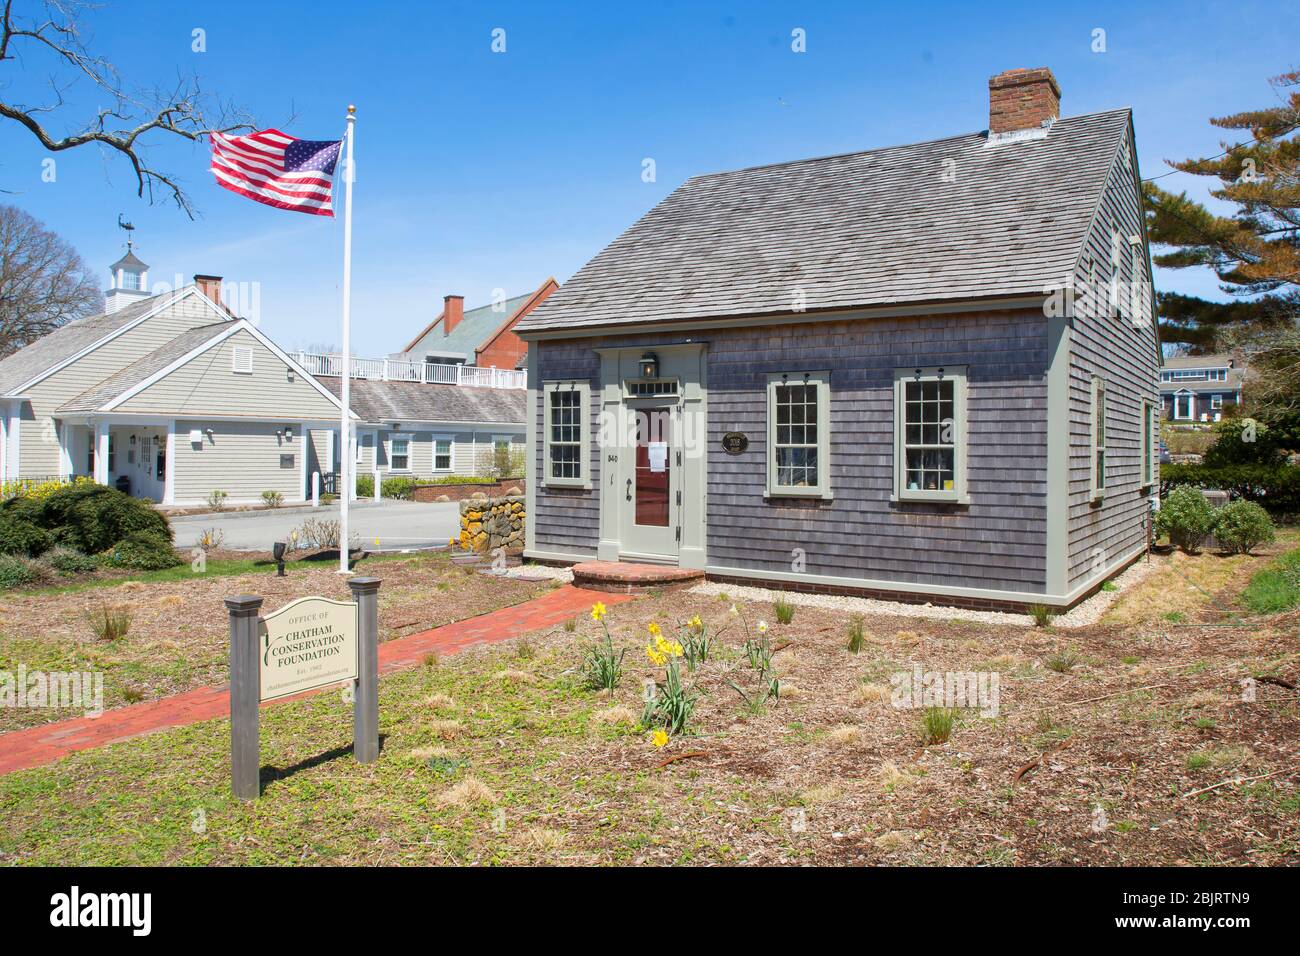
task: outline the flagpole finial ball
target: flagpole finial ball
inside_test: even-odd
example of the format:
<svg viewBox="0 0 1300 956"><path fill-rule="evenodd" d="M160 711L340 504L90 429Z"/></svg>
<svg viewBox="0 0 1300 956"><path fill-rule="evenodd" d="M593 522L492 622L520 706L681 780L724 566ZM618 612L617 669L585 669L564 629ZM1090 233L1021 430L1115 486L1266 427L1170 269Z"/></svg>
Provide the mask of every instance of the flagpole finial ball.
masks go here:
<svg viewBox="0 0 1300 956"><path fill-rule="evenodd" d="M349 114L355 114L356 110L355 105L349 105L347 109Z"/></svg>

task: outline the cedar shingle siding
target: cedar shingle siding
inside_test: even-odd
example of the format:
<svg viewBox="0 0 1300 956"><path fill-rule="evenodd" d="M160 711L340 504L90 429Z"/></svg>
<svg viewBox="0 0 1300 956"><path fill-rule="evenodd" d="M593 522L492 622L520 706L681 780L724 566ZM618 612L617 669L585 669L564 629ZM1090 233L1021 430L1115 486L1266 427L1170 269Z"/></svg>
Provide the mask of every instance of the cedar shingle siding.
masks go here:
<svg viewBox="0 0 1300 956"><path fill-rule="evenodd" d="M624 387L607 379L627 356L689 344L704 346L703 409L707 429L703 566L718 578L765 576L793 587L864 586L970 602L1069 604L1086 594L1144 549L1151 489L1141 485L1143 400L1157 404L1159 348L1152 322L1149 265L1127 110L1061 120L1016 140L987 145L985 134L691 179L612 243L517 328L530 340L532 554L581 558L630 550L620 539L626 464L609 464L619 447L601 448L601 407ZM895 371L961 365L965 367L967 499L956 503L894 501ZM829 371L830 496L766 497L769 374ZM544 383L584 381L591 392L587 488L546 487ZM1112 236L1118 236L1119 314L1083 299L1062 319L1053 295L1088 280L1090 258L1103 288L1112 279ZM1106 494L1094 501L1090 486L1092 377L1106 381ZM602 468L619 468L616 505L601 506ZM720 439L732 430L749 436L740 455L723 454ZM673 562L687 557L687 528L676 553L651 552ZM956 183L939 180L948 158L955 159ZM805 298L806 317L790 296L797 289ZM1129 290L1142 282L1137 310Z"/></svg>

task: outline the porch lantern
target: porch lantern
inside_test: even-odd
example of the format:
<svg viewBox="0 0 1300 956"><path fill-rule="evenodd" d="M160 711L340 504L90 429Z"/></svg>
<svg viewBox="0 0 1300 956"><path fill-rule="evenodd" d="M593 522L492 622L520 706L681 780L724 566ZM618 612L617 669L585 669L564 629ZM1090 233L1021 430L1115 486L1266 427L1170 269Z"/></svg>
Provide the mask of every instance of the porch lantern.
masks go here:
<svg viewBox="0 0 1300 956"><path fill-rule="evenodd" d="M640 377L644 379L653 379L657 377L659 368L658 359L656 354L652 352L645 352L640 359Z"/></svg>

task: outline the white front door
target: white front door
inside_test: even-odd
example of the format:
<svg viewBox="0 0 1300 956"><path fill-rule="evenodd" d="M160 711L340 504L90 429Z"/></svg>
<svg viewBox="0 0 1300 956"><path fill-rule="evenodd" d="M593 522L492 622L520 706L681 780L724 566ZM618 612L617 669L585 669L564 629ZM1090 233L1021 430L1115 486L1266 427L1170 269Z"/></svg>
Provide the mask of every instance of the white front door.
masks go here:
<svg viewBox="0 0 1300 956"><path fill-rule="evenodd" d="M129 426L122 429L113 429L113 460L114 470L110 477L114 482L118 476L125 476L130 482L130 492L133 496L161 502L164 495L167 463L166 458L167 429L155 427Z"/></svg>

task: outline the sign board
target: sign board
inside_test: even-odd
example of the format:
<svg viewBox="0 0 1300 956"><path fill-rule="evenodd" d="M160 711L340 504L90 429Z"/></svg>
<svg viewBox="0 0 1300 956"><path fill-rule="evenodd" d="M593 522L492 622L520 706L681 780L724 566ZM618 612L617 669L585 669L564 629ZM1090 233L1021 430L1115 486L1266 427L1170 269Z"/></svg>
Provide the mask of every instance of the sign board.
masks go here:
<svg viewBox="0 0 1300 956"><path fill-rule="evenodd" d="M731 455L738 455L742 453L747 449L749 442L746 434L738 432L729 432L723 435L721 442L724 452Z"/></svg>
<svg viewBox="0 0 1300 956"><path fill-rule="evenodd" d="M263 618L259 629L260 701L267 701L300 693L334 683L356 680L358 675L358 604L317 597L307 597L292 602Z"/></svg>
<svg viewBox="0 0 1300 956"><path fill-rule="evenodd" d="M649 442L647 446L648 452L649 469L651 473L661 473L666 470L668 453L667 443L663 442Z"/></svg>

